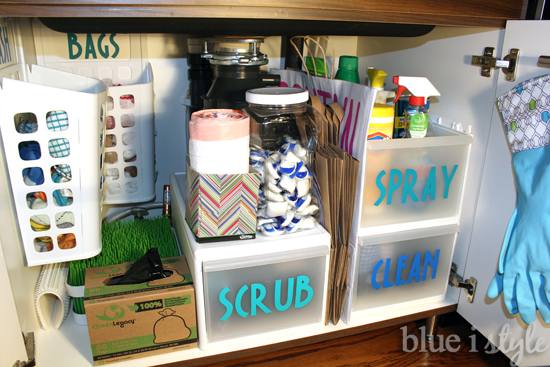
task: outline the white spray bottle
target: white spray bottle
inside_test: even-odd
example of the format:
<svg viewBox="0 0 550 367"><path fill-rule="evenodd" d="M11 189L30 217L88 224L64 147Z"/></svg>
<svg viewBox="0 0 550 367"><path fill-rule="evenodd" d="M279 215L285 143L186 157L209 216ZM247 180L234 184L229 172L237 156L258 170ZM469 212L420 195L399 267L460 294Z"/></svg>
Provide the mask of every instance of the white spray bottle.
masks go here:
<svg viewBox="0 0 550 367"><path fill-rule="evenodd" d="M429 123L429 118L426 107L426 99L431 96L437 96L441 95L438 91L428 79L424 77L416 77L394 76L392 81L398 86L395 101L396 102L404 91L408 90L411 95L409 98L409 105L406 110L405 114L405 118L410 138L422 138L426 136Z"/></svg>

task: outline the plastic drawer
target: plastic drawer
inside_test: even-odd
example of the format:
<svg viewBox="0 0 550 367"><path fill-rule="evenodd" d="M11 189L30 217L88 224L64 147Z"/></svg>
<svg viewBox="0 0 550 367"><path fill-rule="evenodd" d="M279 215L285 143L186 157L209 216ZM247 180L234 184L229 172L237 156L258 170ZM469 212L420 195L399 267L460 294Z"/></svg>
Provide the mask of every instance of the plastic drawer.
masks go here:
<svg viewBox="0 0 550 367"><path fill-rule="evenodd" d="M315 323L321 323L323 319L323 296L325 285L325 271L326 255L303 259L296 257L289 253L287 259L297 259L291 261L281 259L277 262L266 263L262 265L241 267L250 260L233 264L219 264L207 263L203 264L206 313L206 330L209 342L217 341ZM252 261L265 262L265 256Z"/></svg>
<svg viewBox="0 0 550 367"><path fill-rule="evenodd" d="M384 235L361 238L356 250L357 256L352 306L352 311L357 311L439 296L443 297L446 293L457 230L457 226L453 225L423 230L409 231Z"/></svg>
<svg viewBox="0 0 550 367"><path fill-rule="evenodd" d="M365 176L363 183L363 201L360 225L366 227L458 216L461 203L462 195L472 136L433 123L430 128L430 136L422 139L398 139L382 141L369 141L367 145Z"/></svg>
<svg viewBox="0 0 550 367"><path fill-rule="evenodd" d="M313 229L276 237L258 236L254 239L204 243L198 243L185 219L185 189L187 182L185 174L176 173L171 176L172 196L172 221L193 275L196 294L200 349L205 349L231 345L246 345L260 337L272 343L283 342L298 329L323 325L326 309L328 270L330 251L330 235L318 224Z"/></svg>

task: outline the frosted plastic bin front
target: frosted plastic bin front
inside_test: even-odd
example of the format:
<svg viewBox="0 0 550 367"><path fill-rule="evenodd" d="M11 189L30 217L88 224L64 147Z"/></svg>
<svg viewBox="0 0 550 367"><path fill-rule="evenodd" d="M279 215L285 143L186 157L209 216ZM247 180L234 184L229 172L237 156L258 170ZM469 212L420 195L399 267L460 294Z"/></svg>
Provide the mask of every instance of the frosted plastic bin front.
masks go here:
<svg viewBox="0 0 550 367"><path fill-rule="evenodd" d="M379 141L369 141L367 145L366 170L363 186L363 202L361 218L361 227L366 227L457 216L459 212L472 137L434 123L430 128L428 137L420 139L399 139Z"/></svg>
<svg viewBox="0 0 550 367"><path fill-rule="evenodd" d="M304 325L322 322L323 298L325 283L325 274L326 254L309 258L298 258L289 253L291 261L287 259L254 266L241 267L237 264L216 264L211 262L203 264L206 313L206 329L209 342L217 341ZM269 257L265 256L257 259L265 262Z"/></svg>
<svg viewBox="0 0 550 367"><path fill-rule="evenodd" d="M456 225L447 227L418 231L412 231L368 238L360 238L358 253L354 300L352 310L354 311L374 308L432 297L443 296L446 292L456 235Z"/></svg>

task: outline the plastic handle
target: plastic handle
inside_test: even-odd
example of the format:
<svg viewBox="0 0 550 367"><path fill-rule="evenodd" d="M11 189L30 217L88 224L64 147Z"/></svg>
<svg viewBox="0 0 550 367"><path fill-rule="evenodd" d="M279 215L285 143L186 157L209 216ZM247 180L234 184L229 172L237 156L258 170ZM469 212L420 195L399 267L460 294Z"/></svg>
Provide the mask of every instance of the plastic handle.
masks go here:
<svg viewBox="0 0 550 367"><path fill-rule="evenodd" d="M398 85L398 87L394 101L394 104L396 104L399 99L404 91L407 90L404 86Z"/></svg>

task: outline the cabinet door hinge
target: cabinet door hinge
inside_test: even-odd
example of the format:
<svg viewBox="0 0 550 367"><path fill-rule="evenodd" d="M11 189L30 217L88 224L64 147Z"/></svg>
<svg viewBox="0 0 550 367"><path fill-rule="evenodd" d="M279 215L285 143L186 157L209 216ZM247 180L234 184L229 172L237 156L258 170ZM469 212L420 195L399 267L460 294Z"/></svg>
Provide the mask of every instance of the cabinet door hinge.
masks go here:
<svg viewBox="0 0 550 367"><path fill-rule="evenodd" d="M458 268L456 264L452 263L451 271L449 279L449 283L451 286L464 289L467 293L467 298L468 302L473 303L477 287L477 281L474 277L470 277L465 279L456 272Z"/></svg>
<svg viewBox="0 0 550 367"><path fill-rule="evenodd" d="M13 367L32 367L36 365L35 362L35 344L34 333L30 332L31 333L23 334L23 335L25 346L29 360L27 361L16 361L13 365Z"/></svg>
<svg viewBox="0 0 550 367"><path fill-rule="evenodd" d="M506 77L506 81L515 81L517 67L519 60L519 49L511 48L509 54L505 56L502 60L498 59L493 56L494 51L494 47L485 47L484 52L482 56L472 56L471 65L481 66L481 75L485 77L490 77L492 70L498 68L502 70Z"/></svg>

